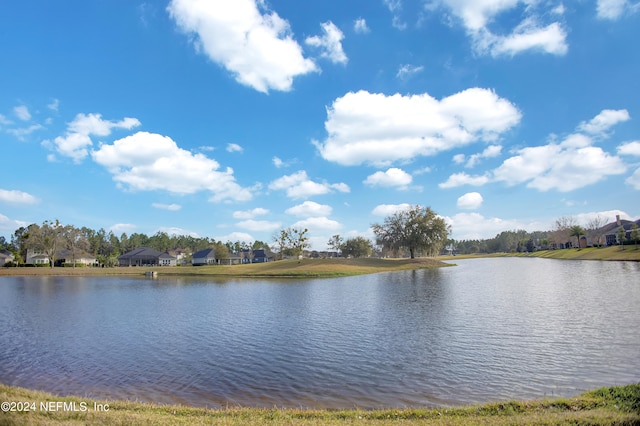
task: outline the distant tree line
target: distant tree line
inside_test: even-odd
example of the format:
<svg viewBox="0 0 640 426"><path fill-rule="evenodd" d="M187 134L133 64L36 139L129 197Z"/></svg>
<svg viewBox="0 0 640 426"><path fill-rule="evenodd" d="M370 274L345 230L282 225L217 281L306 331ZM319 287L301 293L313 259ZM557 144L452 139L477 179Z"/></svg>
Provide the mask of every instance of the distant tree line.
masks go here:
<svg viewBox="0 0 640 426"><path fill-rule="evenodd" d="M25 263L28 249L35 250L46 255L52 267L55 263L55 255L62 250L69 250L73 258L79 257L80 253L85 252L95 256L99 264L110 266L118 265L118 256L139 247L147 247L163 252L175 250L183 250L192 253L209 248L213 248L217 258L226 258L231 253L237 253L247 250L264 249L269 250L269 245L262 241L257 240L251 243L237 241L233 242L229 241L224 242L205 237L195 237L188 235L172 235L160 231L151 236L140 233L123 233L118 236L112 231L107 231L102 228L97 231L86 227L78 228L72 225L62 225L58 220L50 221L46 220L41 225L35 224L18 228L11 237L11 241L7 242L4 237L0 237L0 250L10 250L14 255L16 263Z"/></svg>
<svg viewBox="0 0 640 426"><path fill-rule="evenodd" d="M182 250L192 254L207 248L214 248L216 258L226 258L232 253L249 252L260 248L272 254L272 247L277 253L279 258L302 256L310 246L308 229L292 227L281 229L272 236L272 246L265 242L257 240L251 243L236 241L217 241L212 238L183 235L172 235L160 231L151 236L139 233L117 235L102 228L97 231L86 227L79 228L72 225L63 225L57 219L53 221L46 220L41 225L33 224L16 230L8 243L4 237L0 237L0 249L13 252L16 263L25 263L29 249L43 253L48 259L51 266L55 265L56 256L62 249L71 253L72 263L84 253L95 256L99 264L107 266L118 266L118 257L136 248L147 247L163 252ZM431 256L439 254L448 238L450 230L444 220L429 208L416 205L387 217L382 224L373 224L372 229L375 236L375 244L367 238L359 236L344 240L340 235L334 235L327 243L328 247L345 257L367 257L372 255L400 257Z"/></svg>

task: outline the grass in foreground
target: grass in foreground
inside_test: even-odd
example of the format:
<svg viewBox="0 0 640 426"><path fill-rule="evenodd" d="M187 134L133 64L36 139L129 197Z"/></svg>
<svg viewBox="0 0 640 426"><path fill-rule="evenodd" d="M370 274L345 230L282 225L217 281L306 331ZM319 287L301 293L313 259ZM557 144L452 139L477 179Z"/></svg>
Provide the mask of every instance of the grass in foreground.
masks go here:
<svg viewBox="0 0 640 426"><path fill-rule="evenodd" d="M122 401L97 401L76 397L57 397L51 394L0 385L0 402L11 402L36 403L36 410L27 412L0 412L0 425L69 425L90 424L113 425L145 424L162 425L190 425L211 424L234 425L350 425L373 424L379 425L414 424L459 425L508 425L519 424L542 425L640 425L640 383L631 385L597 389L572 398L501 402L469 407L428 409L394 409L367 411L363 410L326 410L231 408L217 410L179 406L165 406ZM48 411L40 409L40 402L75 403L76 408L86 404L87 411ZM108 407L108 411L94 411L94 402Z"/></svg>
<svg viewBox="0 0 640 426"><path fill-rule="evenodd" d="M387 259L369 258L353 259L331 258L325 259L286 260L263 263L236 265L157 267L87 268L0 268L0 275L133 275L143 275L148 271L157 271L160 276L174 275L191 276L250 277L335 277L419 269L440 267L449 265L431 258L407 259Z"/></svg>

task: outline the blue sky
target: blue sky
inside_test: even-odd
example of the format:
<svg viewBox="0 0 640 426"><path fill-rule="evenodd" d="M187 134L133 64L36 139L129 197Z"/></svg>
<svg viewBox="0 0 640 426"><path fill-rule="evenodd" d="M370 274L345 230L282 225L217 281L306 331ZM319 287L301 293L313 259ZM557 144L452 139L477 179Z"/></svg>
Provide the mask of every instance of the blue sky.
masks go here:
<svg viewBox="0 0 640 426"><path fill-rule="evenodd" d="M408 204L429 206L449 221L455 239L489 238L506 229L548 230L559 216L574 216L582 225L598 213L611 222L617 214L637 220L640 211L640 3L626 0L561 1L529 0L366 0L343 1L183 0L139 2L128 0L55 2L26 0L0 3L0 234L8 238L17 227L57 218L65 224L123 232L190 234L220 240L270 241L275 231L288 226L308 228L313 248L324 249L331 235L372 237L370 225Z"/></svg>

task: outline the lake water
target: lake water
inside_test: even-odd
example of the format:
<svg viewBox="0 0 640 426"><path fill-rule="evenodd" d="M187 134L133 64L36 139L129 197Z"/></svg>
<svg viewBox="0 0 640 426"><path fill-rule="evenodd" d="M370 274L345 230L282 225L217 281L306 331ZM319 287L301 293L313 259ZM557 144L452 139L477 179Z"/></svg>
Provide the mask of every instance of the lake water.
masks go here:
<svg viewBox="0 0 640 426"><path fill-rule="evenodd" d="M363 408L436 406L552 396L570 396L595 387L640 382L640 263L553 260L529 258L459 260L456 267L331 279L288 280L280 279L223 280L195 278L52 277L0 277L0 383L87 397L218 407L230 405L270 407Z"/></svg>

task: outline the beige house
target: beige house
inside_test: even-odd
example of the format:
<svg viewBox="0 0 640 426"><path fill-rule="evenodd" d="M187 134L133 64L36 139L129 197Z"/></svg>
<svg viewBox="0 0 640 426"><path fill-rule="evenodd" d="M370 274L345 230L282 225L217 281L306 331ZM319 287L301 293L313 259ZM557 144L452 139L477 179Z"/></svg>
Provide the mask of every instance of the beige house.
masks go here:
<svg viewBox="0 0 640 426"><path fill-rule="evenodd" d="M14 257L12 253L6 250L0 250L0 267L4 266L6 264L14 261Z"/></svg>
<svg viewBox="0 0 640 426"><path fill-rule="evenodd" d="M96 257L82 250L76 250L75 253L67 249L57 250L55 257L55 262L54 266L63 266L66 264L71 265L75 262L76 266L80 264L87 266L97 263ZM44 252L28 248L25 262L26 264L39 265L49 265L49 259Z"/></svg>

